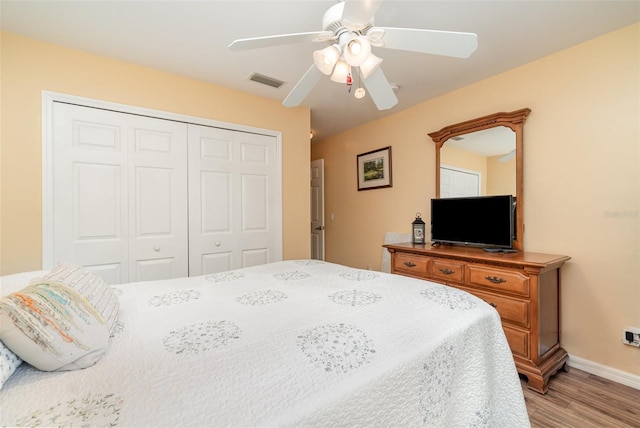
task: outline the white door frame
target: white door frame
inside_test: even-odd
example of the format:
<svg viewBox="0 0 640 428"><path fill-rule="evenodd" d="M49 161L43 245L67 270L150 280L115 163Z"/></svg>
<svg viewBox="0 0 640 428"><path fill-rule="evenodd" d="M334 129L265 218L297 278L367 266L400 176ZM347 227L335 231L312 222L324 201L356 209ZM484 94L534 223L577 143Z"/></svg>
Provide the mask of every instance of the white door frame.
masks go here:
<svg viewBox="0 0 640 428"><path fill-rule="evenodd" d="M324 159L319 159L311 162L311 232L311 257L320 260L325 260L325 227L324 204ZM319 171L318 176L314 177L313 172L315 168ZM314 187L316 188L318 194L314 194ZM314 246L314 237L318 244Z"/></svg>
<svg viewBox="0 0 640 428"><path fill-rule="evenodd" d="M267 135L276 137L277 163L277 188L281 191L275 196L277 212L271 213L279 218L278 228L275 232L280 241L279 246L276 250L282 253L282 132L278 131L236 124L203 118L144 108L94 99L47 91L42 91L42 269L50 269L54 267L55 261L54 255L53 224L53 164L52 160L53 140L53 106L55 102L60 102L151 117L245 132Z"/></svg>

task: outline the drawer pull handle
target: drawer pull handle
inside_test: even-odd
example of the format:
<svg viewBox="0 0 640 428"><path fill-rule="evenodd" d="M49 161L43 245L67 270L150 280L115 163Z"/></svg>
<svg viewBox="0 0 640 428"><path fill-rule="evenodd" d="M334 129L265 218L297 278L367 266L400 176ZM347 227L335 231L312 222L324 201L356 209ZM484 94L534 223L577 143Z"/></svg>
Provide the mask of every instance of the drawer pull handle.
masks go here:
<svg viewBox="0 0 640 428"><path fill-rule="evenodd" d="M404 262L404 265L410 268L414 267L417 265L414 263L409 261L405 261L407 262Z"/></svg>
<svg viewBox="0 0 640 428"><path fill-rule="evenodd" d="M484 302L488 304L495 309L496 309L498 305L495 303L491 302L487 302L487 301L483 299Z"/></svg>
<svg viewBox="0 0 640 428"><path fill-rule="evenodd" d="M440 268L439 271L446 275L449 275L454 273L454 271L447 268Z"/></svg>
<svg viewBox="0 0 640 428"><path fill-rule="evenodd" d="M507 281L506 280L506 279L493 276L494 277L488 276L486 276L485 279L486 279L490 282L495 284L499 284Z"/></svg>

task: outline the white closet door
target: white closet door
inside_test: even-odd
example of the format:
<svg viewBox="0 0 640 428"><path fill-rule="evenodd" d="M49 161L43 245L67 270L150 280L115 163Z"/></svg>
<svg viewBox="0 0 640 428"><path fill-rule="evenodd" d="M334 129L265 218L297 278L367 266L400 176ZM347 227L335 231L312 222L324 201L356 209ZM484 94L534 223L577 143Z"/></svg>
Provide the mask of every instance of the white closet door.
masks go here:
<svg viewBox="0 0 640 428"><path fill-rule="evenodd" d="M279 167L276 137L195 125L189 125L189 271L192 276L212 273L282 260L281 227L281 204L278 173Z"/></svg>
<svg viewBox="0 0 640 428"><path fill-rule="evenodd" d="M187 125L183 123L140 116L128 115L130 143L129 164L130 181L129 190L129 282L182 277L188 276L187 154Z"/></svg>
<svg viewBox="0 0 640 428"><path fill-rule="evenodd" d="M188 276L187 235L187 179L186 124L55 102L53 111L54 121L52 154L53 158L53 248L55 262L66 261L77 263L96 271L110 284L184 276Z"/></svg>
<svg viewBox="0 0 640 428"><path fill-rule="evenodd" d="M448 167L442 166L440 169L440 197L444 198L455 197L459 197L480 196L480 173L475 171L464 170L453 167Z"/></svg>
<svg viewBox="0 0 640 428"><path fill-rule="evenodd" d="M109 283L115 284L127 281L129 268L128 261L128 227L127 196L128 192L127 151L128 144L127 117L118 113L66 104L55 103L53 110L54 129L52 154L53 158L53 229L54 261L78 263L95 271Z"/></svg>

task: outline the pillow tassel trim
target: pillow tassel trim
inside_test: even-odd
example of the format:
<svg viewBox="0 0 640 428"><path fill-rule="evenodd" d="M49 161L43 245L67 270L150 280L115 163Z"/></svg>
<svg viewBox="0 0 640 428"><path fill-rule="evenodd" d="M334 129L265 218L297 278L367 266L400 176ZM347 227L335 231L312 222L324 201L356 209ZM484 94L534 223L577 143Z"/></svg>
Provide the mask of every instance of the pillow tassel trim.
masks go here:
<svg viewBox="0 0 640 428"><path fill-rule="evenodd" d="M74 344L81 349L86 350L90 349L71 334L72 326L75 331L83 332L82 326L75 321L74 315L89 326L91 317L104 325L105 320L98 310L81 294L72 288L60 283L47 282L33 284L18 292L0 299L0 310L4 311L18 329L44 350L56 356L60 356L61 352L55 346L55 337L47 331L47 325L60 335L65 342Z"/></svg>
<svg viewBox="0 0 640 428"><path fill-rule="evenodd" d="M71 264L60 264L40 281L52 281L70 286L79 292L88 299L101 314L103 314L110 332L113 333L118 317L119 311L117 297L109 286L107 286L101 278L90 271L85 270L79 266ZM110 311L108 317L104 312ZM96 298L98 293L100 293L100 297Z"/></svg>

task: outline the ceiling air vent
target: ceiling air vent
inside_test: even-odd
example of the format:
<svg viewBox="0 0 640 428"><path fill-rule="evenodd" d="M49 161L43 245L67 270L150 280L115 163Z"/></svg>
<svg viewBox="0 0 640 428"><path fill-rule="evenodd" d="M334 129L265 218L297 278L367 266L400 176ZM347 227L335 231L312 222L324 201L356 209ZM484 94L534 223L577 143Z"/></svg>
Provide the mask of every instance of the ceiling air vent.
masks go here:
<svg viewBox="0 0 640 428"><path fill-rule="evenodd" d="M284 84L285 82L257 73L253 73L250 77L250 79L249 80L269 86L276 88L278 88Z"/></svg>

